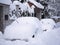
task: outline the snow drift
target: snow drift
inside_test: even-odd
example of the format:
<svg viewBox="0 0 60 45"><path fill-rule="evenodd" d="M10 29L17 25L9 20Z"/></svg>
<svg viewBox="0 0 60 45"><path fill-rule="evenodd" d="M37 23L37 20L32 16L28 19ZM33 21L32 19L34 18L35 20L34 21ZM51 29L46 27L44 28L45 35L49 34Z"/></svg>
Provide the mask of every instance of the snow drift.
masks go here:
<svg viewBox="0 0 60 45"><path fill-rule="evenodd" d="M20 18L19 18L12 23L12 24L7 27L6 27L4 35L6 39L27 39L32 38L33 35L37 34L37 31L40 32L42 31L40 27L40 22L37 18L33 17L22 17Z"/></svg>

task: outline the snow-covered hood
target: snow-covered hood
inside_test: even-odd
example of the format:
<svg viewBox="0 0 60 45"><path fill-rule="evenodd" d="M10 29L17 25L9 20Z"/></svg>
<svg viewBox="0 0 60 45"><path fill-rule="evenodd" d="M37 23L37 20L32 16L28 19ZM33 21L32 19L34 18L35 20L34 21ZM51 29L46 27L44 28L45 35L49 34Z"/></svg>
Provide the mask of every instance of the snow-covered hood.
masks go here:
<svg viewBox="0 0 60 45"><path fill-rule="evenodd" d="M40 31L41 31L40 24L39 20L37 18L31 17L23 17L19 18L12 23L12 24L7 27L6 26L5 33L4 34L5 38L10 39L27 39L32 38L33 35L37 34L37 30L40 34L39 30Z"/></svg>

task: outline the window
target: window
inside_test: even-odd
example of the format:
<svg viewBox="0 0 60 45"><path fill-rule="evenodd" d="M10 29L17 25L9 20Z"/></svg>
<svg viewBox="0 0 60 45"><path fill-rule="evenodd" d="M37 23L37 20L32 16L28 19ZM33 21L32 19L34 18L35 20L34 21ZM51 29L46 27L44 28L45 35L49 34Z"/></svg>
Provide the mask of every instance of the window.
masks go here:
<svg viewBox="0 0 60 45"><path fill-rule="evenodd" d="M8 20L8 15L5 15L5 20Z"/></svg>

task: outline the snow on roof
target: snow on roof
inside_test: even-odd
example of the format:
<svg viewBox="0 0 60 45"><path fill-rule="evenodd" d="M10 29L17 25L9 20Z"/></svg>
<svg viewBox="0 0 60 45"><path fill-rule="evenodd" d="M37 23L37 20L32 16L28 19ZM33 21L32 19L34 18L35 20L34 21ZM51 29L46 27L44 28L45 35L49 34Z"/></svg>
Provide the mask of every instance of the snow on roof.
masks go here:
<svg viewBox="0 0 60 45"><path fill-rule="evenodd" d="M14 1L13 4L15 5L19 5L21 3L18 1Z"/></svg>
<svg viewBox="0 0 60 45"><path fill-rule="evenodd" d="M44 6L34 0L29 0L29 2L33 3L35 5L39 8L44 9Z"/></svg>
<svg viewBox="0 0 60 45"><path fill-rule="evenodd" d="M12 3L11 0L0 0L0 3L10 5Z"/></svg>

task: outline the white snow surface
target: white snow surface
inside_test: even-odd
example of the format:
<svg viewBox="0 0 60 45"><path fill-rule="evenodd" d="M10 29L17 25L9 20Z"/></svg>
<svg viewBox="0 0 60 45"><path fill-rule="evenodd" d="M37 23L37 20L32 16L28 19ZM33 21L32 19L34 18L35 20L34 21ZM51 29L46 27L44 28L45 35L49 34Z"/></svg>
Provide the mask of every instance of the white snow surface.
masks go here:
<svg viewBox="0 0 60 45"><path fill-rule="evenodd" d="M50 30L54 28L56 24L54 20L52 19L41 19L41 21L40 21L42 24L41 28L43 29L41 30Z"/></svg>
<svg viewBox="0 0 60 45"><path fill-rule="evenodd" d="M40 32L38 32L38 34L35 36L35 38L29 38L29 41L27 42L22 40L15 40L16 41L6 40L6 37L3 38L0 38L0 45L60 45L60 27L59 28L56 28L46 31L40 34ZM6 32L5 32L7 37L8 37L8 39L11 39L8 37L9 36L9 33L10 33L10 35L13 35L13 33L15 33L16 32L16 34L14 34L15 35L17 34L17 32L20 33L20 31L18 32L18 30L14 30L14 29L16 29L16 27L18 27L20 29L21 26L19 27L20 24L22 23L22 25L24 25L24 28L27 21L28 24L27 24L28 26L27 26L27 29L29 27L29 29L32 29L33 28L33 25L36 25L32 23L32 25L28 25L31 24L32 21L31 21L33 18L31 20L28 20L28 19L30 19L31 17L27 19L27 16L25 20L26 20L26 22L22 18L19 18L11 24L10 26L9 26L5 29ZM5 34L3 36L2 33L0 32L0 37L5 36ZM13 30L10 31L10 29L12 29L12 27L11 26L13 26L14 28ZM20 23L21 20L22 20L22 22ZM18 26L16 26L17 24ZM31 28L30 26L32 26ZM27 30L27 32L29 31ZM7 32L9 32L8 34ZM19 22L19 25L18 22ZM60 24L59 22L58 23ZM28 33L29 34L30 32ZM28 21L30 21L28 22ZM38 22L36 21L36 22ZM21 29L23 29L21 28ZM20 36L20 35L18 37ZM20 19L20 20L19 19ZM27 20L26 19L27 19ZM19 21L18 20L19 20ZM23 21L24 21L24 22ZM23 22L23 23L22 22ZM41 23L41 22L40 22ZM15 27L14 26L15 26ZM35 26L34 26L35 27ZM38 27L38 26L37 26ZM36 28L35 28L36 29ZM7 29L7 30L6 30ZM9 30L9 31L8 30ZM10 32L9 32L10 31ZM14 31L14 32L13 32ZM17 32L16 32L17 31ZM13 33L12 33L13 32ZM12 33L12 34L11 33ZM28 39L28 38L27 39Z"/></svg>
<svg viewBox="0 0 60 45"><path fill-rule="evenodd" d="M0 39L0 45L60 45L60 28L56 28L58 29L49 30L45 32L44 31L41 35L37 35L35 38L31 38L30 41L27 42L19 40L11 41L3 39ZM3 42L4 42L4 43L3 44Z"/></svg>
<svg viewBox="0 0 60 45"><path fill-rule="evenodd" d="M9 5L12 3L11 0L0 0L0 4L1 3Z"/></svg>
<svg viewBox="0 0 60 45"><path fill-rule="evenodd" d="M36 44L37 45L60 45L60 28L57 29L49 30L40 35L37 36L36 40L38 40Z"/></svg>
<svg viewBox="0 0 60 45"><path fill-rule="evenodd" d="M42 31L40 27L40 25L41 25L39 20L37 18L33 17L22 17L20 18L19 18L6 28L5 31L4 35L6 39L27 39L32 38L33 34L34 36L36 32L37 34L37 30L39 32L40 31L41 32Z"/></svg>

